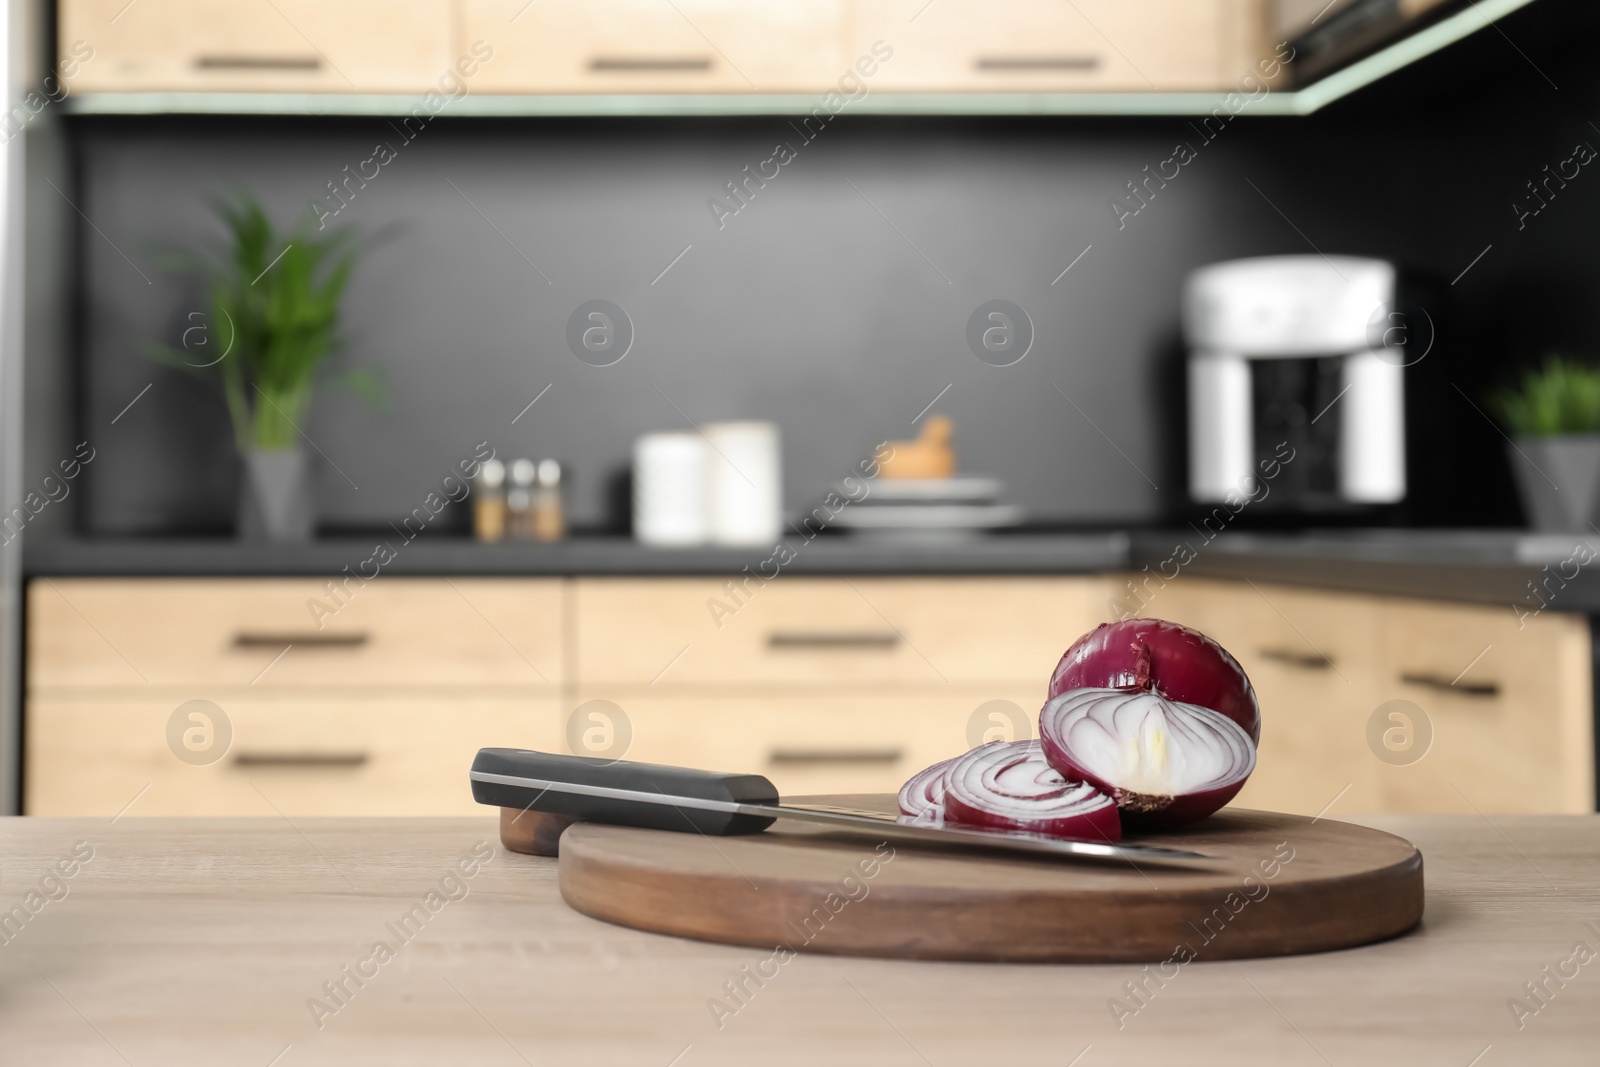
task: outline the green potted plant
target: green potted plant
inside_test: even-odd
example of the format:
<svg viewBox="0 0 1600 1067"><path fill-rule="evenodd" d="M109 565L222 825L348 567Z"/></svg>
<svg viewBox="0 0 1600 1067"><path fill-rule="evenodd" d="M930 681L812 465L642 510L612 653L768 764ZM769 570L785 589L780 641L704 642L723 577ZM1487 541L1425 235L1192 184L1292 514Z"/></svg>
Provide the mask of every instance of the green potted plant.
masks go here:
<svg viewBox="0 0 1600 1067"><path fill-rule="evenodd" d="M340 346L339 305L356 258L346 231L319 236L306 225L281 234L256 200L244 195L215 209L228 230L228 245L208 262L181 258L179 265L201 275L208 289L209 313L192 313L180 347L154 345L150 353L160 361L211 378L221 387L243 468L238 504L238 534L245 539L309 540L315 524L308 440L303 432L319 373ZM371 372L345 373L345 382L368 394L376 388Z"/></svg>
<svg viewBox="0 0 1600 1067"><path fill-rule="evenodd" d="M1600 367L1584 361L1550 355L1539 369L1527 371L1518 385L1501 389L1489 398L1512 438L1508 454L1526 512L1535 530L1543 532L1588 532L1600 517Z"/></svg>

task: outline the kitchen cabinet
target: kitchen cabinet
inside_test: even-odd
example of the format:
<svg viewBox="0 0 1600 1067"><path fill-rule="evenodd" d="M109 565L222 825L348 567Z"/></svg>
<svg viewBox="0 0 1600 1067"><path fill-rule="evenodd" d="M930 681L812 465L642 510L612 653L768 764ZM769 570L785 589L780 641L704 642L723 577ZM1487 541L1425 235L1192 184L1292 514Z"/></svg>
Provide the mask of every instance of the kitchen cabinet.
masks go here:
<svg viewBox="0 0 1600 1067"><path fill-rule="evenodd" d="M894 55L869 82L873 90L951 92L1203 91L1233 89L1264 52L1264 14L1258 0L1081 0L1067 5L1050 0L942 0L929 6L924 0L855 0L851 7L848 55L868 55L872 42L882 40L894 49Z"/></svg>
<svg viewBox="0 0 1600 1067"><path fill-rule="evenodd" d="M996 0L768 0L347 0L333 5L291 0L60 0L58 36L64 43L82 41L95 51L73 84L78 92L424 94L478 41L492 57L473 67L472 92L534 95L813 94L817 97L859 84L874 92L1022 93L1228 91L1264 52L1266 18L1262 0Z"/></svg>
<svg viewBox="0 0 1600 1067"><path fill-rule="evenodd" d="M577 707L592 699L607 699L624 713L631 729L630 758L765 773L786 794L894 790L911 772L970 747L969 736L1031 736L1050 672L1068 641L1106 618L1107 580L1093 577L951 578L785 578L765 584L712 579L580 579L575 582L573 645Z"/></svg>
<svg viewBox="0 0 1600 1067"><path fill-rule="evenodd" d="M288 699L210 691L228 724L221 726L210 709L199 711L214 721L181 716L184 730L201 730L192 763L176 757L168 738L176 701L126 689L77 699L45 698L29 701L24 811L38 815L115 817L126 807L131 817L176 815L290 817L482 814L467 786L467 769L485 737L499 745L560 750L559 703L552 697L495 700L471 697ZM221 742L227 749L207 764L205 748Z"/></svg>
<svg viewBox="0 0 1600 1067"><path fill-rule="evenodd" d="M1313 815L1335 801L1345 811L1386 810L1377 777L1379 762L1366 746L1365 721L1379 701L1376 681L1378 604L1369 597L1255 584L1193 580L1181 577L1152 595L1141 613L1184 623L1209 635L1237 658L1254 684L1263 715L1257 767L1236 802L1241 805Z"/></svg>
<svg viewBox="0 0 1600 1067"><path fill-rule="evenodd" d="M445 689L497 687L554 691L563 682L562 584L553 580L413 579L384 578L361 585L305 579L58 579L33 582L29 600L29 687L31 692L77 694L86 689L145 685L182 691L204 687L247 688L253 692L313 692L423 686Z"/></svg>
<svg viewBox="0 0 1600 1067"><path fill-rule="evenodd" d="M383 579L343 588L313 579L62 579L33 581L28 589L24 801L28 814L113 816L148 784L132 810L136 814L271 815L275 804L286 815L472 813L465 773L478 746L489 744L561 749L565 587L559 580Z"/></svg>
<svg viewBox="0 0 1600 1067"><path fill-rule="evenodd" d="M1050 671L1069 642L1119 611L1111 595L1127 581L1109 576L783 578L763 584L741 578L379 579L359 589L331 616L314 613L311 603L334 603L325 582L308 579L35 579L28 588L25 793L29 813L113 815L148 783L133 813L263 813L263 793L288 814L437 813L471 810L464 773L477 746L509 745L766 774L786 793L893 790L916 769L965 750L975 740L1032 736ZM1552 612L1519 620L1513 610L1182 576L1163 585L1146 580L1140 613L1196 626L1234 653L1255 683L1264 716L1258 766L1237 803L1292 812L1592 812L1594 802L1592 662L1586 619ZM215 703L234 729L227 757L202 767L185 762L166 732L174 713L192 699Z"/></svg>
<svg viewBox="0 0 1600 1067"><path fill-rule="evenodd" d="M825 578L781 579L767 583L703 579L579 579L575 589L575 669L579 685L720 687L806 685L837 692L848 686L942 687L1028 682L1042 699L1046 679L1065 646L1062 639L1090 629L1105 613L1104 580L1092 578L950 579Z"/></svg>
<svg viewBox="0 0 1600 1067"><path fill-rule="evenodd" d="M1391 602L1385 605L1379 632L1381 697L1407 700L1419 708L1431 728L1431 745L1424 758L1406 767L1383 766L1385 802L1393 810L1444 812L1581 812L1594 810L1594 721L1591 691L1591 646L1588 628L1581 618L1549 612L1519 620L1513 610L1438 604Z"/></svg>
<svg viewBox="0 0 1600 1067"><path fill-rule="evenodd" d="M976 728L994 737L1015 738L1009 710L1018 710L1026 730L1042 700L1042 684L1035 682L977 692L945 689L913 694L862 692L843 685L834 693L814 695L774 692L758 695L649 692L630 695L608 690L584 691L579 708L607 693L627 717L631 739L625 756L639 761L764 774L786 795L893 791L917 770L969 748L969 732ZM1004 700L1011 708L990 713L983 705Z"/></svg>
<svg viewBox="0 0 1600 1067"><path fill-rule="evenodd" d="M453 65L450 0L340 0L336 3L315 3L309 0L60 0L58 34L64 50L80 40L94 50L71 85L79 92L424 93Z"/></svg>
<svg viewBox="0 0 1600 1067"><path fill-rule="evenodd" d="M485 65L474 86L488 92L597 94L823 92L844 73L850 62L841 56L841 0L672 0L537 0L460 0L465 40L487 41L495 50L493 61Z"/></svg>
<svg viewBox="0 0 1600 1067"><path fill-rule="evenodd" d="M1236 803L1314 815L1329 804L1336 811L1455 812L1590 812L1595 811L1593 666L1588 623L1582 616L1548 613L1522 620L1510 609L1253 584L1180 578L1148 594L1140 613L1184 622L1208 633L1237 657L1256 687L1264 716L1257 768Z"/></svg>

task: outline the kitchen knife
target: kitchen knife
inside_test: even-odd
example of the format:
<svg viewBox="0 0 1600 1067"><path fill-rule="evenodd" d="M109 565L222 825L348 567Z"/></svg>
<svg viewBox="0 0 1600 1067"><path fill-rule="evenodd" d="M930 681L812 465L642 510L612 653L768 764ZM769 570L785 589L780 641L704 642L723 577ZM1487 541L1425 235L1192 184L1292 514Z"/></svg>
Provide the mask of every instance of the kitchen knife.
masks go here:
<svg viewBox="0 0 1600 1067"><path fill-rule="evenodd" d="M956 846L1074 858L1160 864L1208 861L1213 857L1184 850L1137 844L1071 840L1029 833L901 823L891 814L825 805L780 804L776 787L762 775L726 774L660 765L551 754L519 749L483 748L477 754L470 775L474 799L479 803L585 821L716 836L756 833L780 819L873 835L881 839L933 845Z"/></svg>

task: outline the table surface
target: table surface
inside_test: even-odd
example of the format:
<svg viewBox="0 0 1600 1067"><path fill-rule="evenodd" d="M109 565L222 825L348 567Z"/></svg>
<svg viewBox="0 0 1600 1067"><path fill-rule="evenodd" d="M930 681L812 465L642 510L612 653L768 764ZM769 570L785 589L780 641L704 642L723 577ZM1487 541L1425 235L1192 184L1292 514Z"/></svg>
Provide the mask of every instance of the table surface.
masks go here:
<svg viewBox="0 0 1600 1067"><path fill-rule="evenodd" d="M1147 977L1142 967L966 964L867 960L806 954L774 962L772 952L691 942L606 925L569 910L559 898L554 861L504 852L493 819L0 820L0 1061L34 1067L187 1064L293 1067L310 1064L563 1064L695 1067L718 1064L1030 1065L1387 1064L1493 1067L1503 1064L1595 1064L1600 1024L1600 928L1600 816L1476 816L1364 817L1362 821L1413 840L1426 855L1427 912L1414 933L1372 947L1294 958L1192 963ZM1144 984L1143 1003L1127 994L1127 982ZM1527 996L1528 981L1545 984L1539 1001Z"/></svg>

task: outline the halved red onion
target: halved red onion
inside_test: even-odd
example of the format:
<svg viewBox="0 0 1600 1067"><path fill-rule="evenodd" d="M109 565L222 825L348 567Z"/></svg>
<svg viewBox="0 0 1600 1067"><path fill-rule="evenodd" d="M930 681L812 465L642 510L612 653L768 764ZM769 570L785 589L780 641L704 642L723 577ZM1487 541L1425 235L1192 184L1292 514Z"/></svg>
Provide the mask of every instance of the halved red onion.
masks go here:
<svg viewBox="0 0 1600 1067"><path fill-rule="evenodd" d="M1122 834L1116 804L1107 794L1081 781L1070 781L1049 764L1038 741L1030 741L994 742L976 748L956 760L946 771L944 800L946 821L954 824L1029 832L1095 841L1119 841Z"/></svg>
<svg viewBox="0 0 1600 1067"><path fill-rule="evenodd" d="M1112 795L1128 828L1157 829L1181 825L1210 815L1234 797L1255 767L1255 745L1244 729L1231 718L1207 707L1171 700L1156 692L1137 688L1082 688L1049 699L1040 715L1040 743L1048 761L1064 776L1084 781Z"/></svg>
<svg viewBox="0 0 1600 1067"><path fill-rule="evenodd" d="M1215 710L1242 726L1253 742L1260 742L1260 709L1251 683L1237 660L1212 639L1193 629L1159 619L1135 618L1101 625L1078 640L1065 653L1052 674L1048 692L1052 698L1074 689L1129 688L1152 690L1168 700Z"/></svg>
<svg viewBox="0 0 1600 1067"><path fill-rule="evenodd" d="M899 821L934 826L942 825L945 819L946 772L961 757L954 757L935 764L919 772L906 782L899 791L898 800L901 817Z"/></svg>

